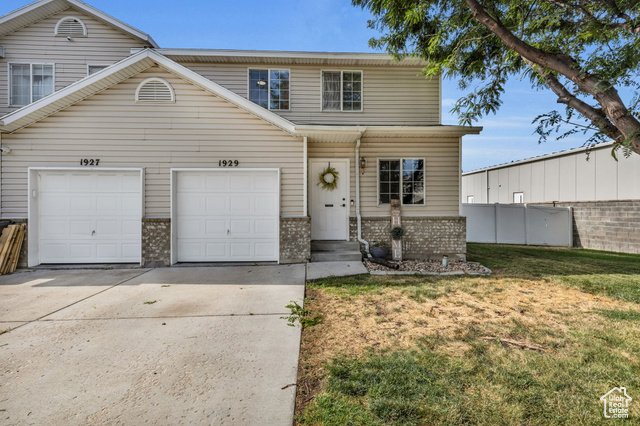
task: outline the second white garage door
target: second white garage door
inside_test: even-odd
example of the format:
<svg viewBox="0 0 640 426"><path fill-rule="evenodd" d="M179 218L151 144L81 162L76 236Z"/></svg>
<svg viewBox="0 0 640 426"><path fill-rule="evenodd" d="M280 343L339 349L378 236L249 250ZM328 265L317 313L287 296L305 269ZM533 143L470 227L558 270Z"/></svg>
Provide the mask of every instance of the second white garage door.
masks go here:
<svg viewBox="0 0 640 426"><path fill-rule="evenodd" d="M39 263L139 263L141 255L141 228L142 206L141 171L107 170L62 170L42 170L37 172L38 181L37 190L39 201L38 218L39 244Z"/></svg>
<svg viewBox="0 0 640 426"><path fill-rule="evenodd" d="M174 247L177 251L175 260L179 262L261 261L279 261L279 170L216 170L190 170L174 171L174 209L175 231Z"/></svg>

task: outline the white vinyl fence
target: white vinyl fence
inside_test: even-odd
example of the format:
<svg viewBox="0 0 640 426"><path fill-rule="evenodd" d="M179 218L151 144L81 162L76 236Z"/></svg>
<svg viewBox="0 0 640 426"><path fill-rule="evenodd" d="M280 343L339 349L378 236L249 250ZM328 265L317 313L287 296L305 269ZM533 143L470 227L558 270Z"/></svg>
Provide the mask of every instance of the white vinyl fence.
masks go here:
<svg viewBox="0 0 640 426"><path fill-rule="evenodd" d="M572 247L573 243L573 234L572 211L570 207L550 207L534 205L510 204L462 204L462 215L467 217L467 242L562 246Z"/></svg>

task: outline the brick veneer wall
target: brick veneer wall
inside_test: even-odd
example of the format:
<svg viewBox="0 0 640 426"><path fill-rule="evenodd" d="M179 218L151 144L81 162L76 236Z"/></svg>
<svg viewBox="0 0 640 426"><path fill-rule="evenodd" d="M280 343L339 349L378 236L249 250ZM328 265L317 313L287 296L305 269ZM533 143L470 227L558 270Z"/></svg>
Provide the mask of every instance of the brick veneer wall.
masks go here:
<svg viewBox="0 0 640 426"><path fill-rule="evenodd" d="M407 259L418 259L439 258L445 254L455 259L466 259L466 217L452 217L444 216L442 217L402 217L401 220L404 231L403 244L403 257ZM390 222L390 217L362 217L362 238L371 243L382 240L390 242L391 238L390 233L391 229ZM357 218L350 218L350 237L351 241L357 241Z"/></svg>
<svg viewBox="0 0 640 426"><path fill-rule="evenodd" d="M567 202L544 203L543 205L562 207L573 207L573 243L574 247L630 253L640 253L640 200L627 200L615 201Z"/></svg>
<svg viewBox="0 0 640 426"><path fill-rule="evenodd" d="M142 218L142 238L141 245L142 267L165 267L171 265L171 218Z"/></svg>
<svg viewBox="0 0 640 426"><path fill-rule="evenodd" d="M311 226L309 217L301 217L297 218L280 218L280 263L296 263L305 262L309 260L311 256Z"/></svg>

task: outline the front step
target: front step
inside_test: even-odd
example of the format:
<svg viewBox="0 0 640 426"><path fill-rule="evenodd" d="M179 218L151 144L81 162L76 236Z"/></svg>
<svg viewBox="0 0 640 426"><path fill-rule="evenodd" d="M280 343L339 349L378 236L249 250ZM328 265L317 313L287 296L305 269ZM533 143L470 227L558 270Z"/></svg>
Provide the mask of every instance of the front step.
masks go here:
<svg viewBox="0 0 640 426"><path fill-rule="evenodd" d="M328 240L324 241L311 241L311 252L318 251L359 251L360 247L359 242L353 241Z"/></svg>
<svg viewBox="0 0 640 426"><path fill-rule="evenodd" d="M359 242L343 241L311 241L311 262L335 262L358 261L362 261L362 255L359 249Z"/></svg>

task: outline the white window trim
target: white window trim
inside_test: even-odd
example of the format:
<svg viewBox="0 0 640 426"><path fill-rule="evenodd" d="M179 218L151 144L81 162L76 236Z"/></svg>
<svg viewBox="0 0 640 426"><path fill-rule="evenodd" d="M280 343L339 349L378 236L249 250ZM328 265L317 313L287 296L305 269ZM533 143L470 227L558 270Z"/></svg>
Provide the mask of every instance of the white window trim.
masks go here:
<svg viewBox="0 0 640 426"><path fill-rule="evenodd" d="M250 95L251 86L250 75L250 71L267 71L268 75L268 80L267 85L270 86L270 77L271 71L285 71L289 73L289 96L288 100L289 108L287 109L272 109L270 105L271 95L270 91L268 91L267 109L271 111L291 111L292 85L292 76L291 69L283 68L268 68L262 67L256 66L258 67L251 67L247 68L247 99L251 102Z"/></svg>
<svg viewBox="0 0 640 426"><path fill-rule="evenodd" d="M8 81L7 106L15 108L21 108L34 102L33 99L33 65L49 65L53 67L53 89L52 93L56 93L56 67L55 63L41 63L19 62L12 62L7 64ZM11 101L12 101L11 89L12 89L12 82L11 69L12 65L30 65L30 102L25 105L13 105Z"/></svg>
<svg viewBox="0 0 640 426"><path fill-rule="evenodd" d="M87 37L88 33L86 25L80 18L73 16L67 16L60 19L55 26L54 35L60 37ZM67 20L75 20L79 22L83 28L83 34L81 35L75 35L71 36L64 34L60 34L58 33L60 24L63 22Z"/></svg>
<svg viewBox="0 0 640 426"><path fill-rule="evenodd" d="M166 80L162 78L158 77L151 77L144 80L137 86L135 94L135 103L152 104L175 103L175 92L171 84ZM171 95L171 101L157 100L139 100L139 93L142 87L149 82L159 82L167 86L170 91Z"/></svg>
<svg viewBox="0 0 640 426"><path fill-rule="evenodd" d="M93 74L89 74L89 68L92 67L104 67L106 68L110 66L109 64L87 64L87 76L91 75ZM103 70L98 71L99 72Z"/></svg>
<svg viewBox="0 0 640 426"><path fill-rule="evenodd" d="M472 195L467 195L467 198L466 203L472 204L473 202L474 204L474 196Z"/></svg>
<svg viewBox="0 0 640 426"><path fill-rule="evenodd" d="M353 113L364 113L364 74L363 70L351 70L329 69L320 69L320 111L328 113L334 112ZM343 97L343 72L359 72L361 75L361 110L344 110ZM323 109L324 99L323 101L324 93L324 81L323 76L324 72L341 72L340 91L340 110L327 110Z"/></svg>
<svg viewBox="0 0 640 426"><path fill-rule="evenodd" d="M376 157L376 198L377 206L387 206L391 203L380 203L380 170L379 165L380 161L400 161L401 168L400 173L400 199L401 205L412 206L426 206L427 191L426 190L426 173L427 163L425 157ZM423 160L423 170L424 176L423 181L423 185L424 196L422 204L404 204L403 200L402 185L402 164L403 160Z"/></svg>

